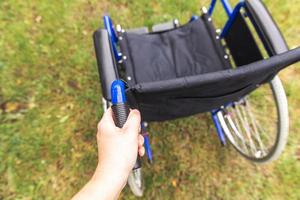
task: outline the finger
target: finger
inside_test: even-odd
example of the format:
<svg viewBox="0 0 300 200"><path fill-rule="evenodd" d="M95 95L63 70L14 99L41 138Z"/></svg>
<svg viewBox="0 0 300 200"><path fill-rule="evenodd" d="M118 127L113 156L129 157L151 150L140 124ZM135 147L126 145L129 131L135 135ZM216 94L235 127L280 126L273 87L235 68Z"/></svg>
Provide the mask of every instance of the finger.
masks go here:
<svg viewBox="0 0 300 200"><path fill-rule="evenodd" d="M144 137L141 135L139 135L138 138L138 146L141 147L143 146L144 142Z"/></svg>
<svg viewBox="0 0 300 200"><path fill-rule="evenodd" d="M141 133L141 126L139 126L139 128L138 132ZM135 109L131 109L130 107L130 112L134 110ZM138 110L137 109L137 111L138 111Z"/></svg>
<svg viewBox="0 0 300 200"><path fill-rule="evenodd" d="M110 108L103 114L102 118L98 124L98 130L99 130L105 127L106 128L115 128L115 122L114 124L112 109Z"/></svg>
<svg viewBox="0 0 300 200"><path fill-rule="evenodd" d="M138 151L140 157L141 155L141 157L144 156L145 152L145 148L144 147L140 147Z"/></svg>
<svg viewBox="0 0 300 200"><path fill-rule="evenodd" d="M140 125L141 119L140 114L138 110L132 110L129 115L127 120L123 127L124 130L128 131L133 134L136 135L138 134L140 129Z"/></svg>

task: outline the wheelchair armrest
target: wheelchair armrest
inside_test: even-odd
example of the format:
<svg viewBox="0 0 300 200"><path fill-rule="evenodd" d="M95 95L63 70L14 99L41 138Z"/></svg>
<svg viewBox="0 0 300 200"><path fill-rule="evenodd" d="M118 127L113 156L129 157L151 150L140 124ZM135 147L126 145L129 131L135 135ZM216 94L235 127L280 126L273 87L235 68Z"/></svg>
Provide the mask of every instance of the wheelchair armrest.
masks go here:
<svg viewBox="0 0 300 200"><path fill-rule="evenodd" d="M283 52L288 51L288 47L279 29L267 9L261 1L262 0L247 0L245 1L246 7L247 13L248 13L260 37L263 42L265 47L268 52L269 56L275 55Z"/></svg>
<svg viewBox="0 0 300 200"><path fill-rule="evenodd" d="M118 75L114 58L113 58L111 42L107 30L103 29L99 29L94 32L93 36L96 55L98 67L99 77L100 75L102 89L103 97L107 100L111 100L111 94L110 90L111 86L111 83L118 78Z"/></svg>

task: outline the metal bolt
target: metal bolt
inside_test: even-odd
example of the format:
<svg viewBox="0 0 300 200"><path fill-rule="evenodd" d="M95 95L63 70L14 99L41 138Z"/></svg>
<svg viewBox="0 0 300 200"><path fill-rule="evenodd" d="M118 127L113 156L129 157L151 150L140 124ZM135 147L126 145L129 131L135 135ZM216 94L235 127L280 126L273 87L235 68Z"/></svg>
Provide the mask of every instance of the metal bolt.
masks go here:
<svg viewBox="0 0 300 200"><path fill-rule="evenodd" d="M127 58L125 55L121 58L124 60L128 59Z"/></svg>
<svg viewBox="0 0 300 200"><path fill-rule="evenodd" d="M202 12L203 14L207 14L207 12L208 12L206 7L202 7Z"/></svg>
<svg viewBox="0 0 300 200"><path fill-rule="evenodd" d="M123 29L120 31L123 33L126 31Z"/></svg>
<svg viewBox="0 0 300 200"><path fill-rule="evenodd" d="M121 40L123 39L121 35L118 39Z"/></svg>
<svg viewBox="0 0 300 200"><path fill-rule="evenodd" d="M179 23L178 19L174 19L174 24L176 28L179 24Z"/></svg>
<svg viewBox="0 0 300 200"><path fill-rule="evenodd" d="M219 34L221 33L221 29L216 29L216 33Z"/></svg>
<svg viewBox="0 0 300 200"><path fill-rule="evenodd" d="M148 127L148 123L147 122L143 122L143 125L146 127Z"/></svg>
<svg viewBox="0 0 300 200"><path fill-rule="evenodd" d="M131 79L130 75L129 77L128 75L127 80L130 81Z"/></svg>
<svg viewBox="0 0 300 200"><path fill-rule="evenodd" d="M210 16L208 19L209 22L213 20L212 19Z"/></svg>
<svg viewBox="0 0 300 200"><path fill-rule="evenodd" d="M218 40L221 38L217 35L216 38Z"/></svg>
<svg viewBox="0 0 300 200"><path fill-rule="evenodd" d="M120 24L117 24L116 28L117 32L121 32L122 29Z"/></svg>
<svg viewBox="0 0 300 200"><path fill-rule="evenodd" d="M228 59L228 55L224 55L224 58L227 59Z"/></svg>

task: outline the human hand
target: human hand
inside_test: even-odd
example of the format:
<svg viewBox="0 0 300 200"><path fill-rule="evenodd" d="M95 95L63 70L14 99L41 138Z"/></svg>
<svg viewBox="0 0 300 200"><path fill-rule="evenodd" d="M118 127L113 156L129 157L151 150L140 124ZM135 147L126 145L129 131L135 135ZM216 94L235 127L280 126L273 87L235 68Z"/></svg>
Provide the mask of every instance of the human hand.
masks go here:
<svg viewBox="0 0 300 200"><path fill-rule="evenodd" d="M145 150L143 146L144 140L143 136L139 134L141 130L141 124L141 119L139 111L135 110L131 110L127 120L122 129L115 126L112 115L113 115L111 108L109 108L104 114L101 120L98 125L97 141L98 145L98 168L96 172L110 174L118 175L120 180L122 180L123 184L126 183L128 177L136 161L138 152L140 156L144 156Z"/></svg>
<svg viewBox="0 0 300 200"><path fill-rule="evenodd" d="M106 200L117 199L120 192L126 184L129 174L133 168L137 158L137 154L143 157L145 150L143 146L144 140L143 136L139 134L140 132L140 125L141 119L139 111L135 110L131 111L126 122L122 128L116 127L113 120L111 107L104 114L98 125L97 137L98 151L98 166L92 178L72 199L75 200L99 200L97 199Z"/></svg>

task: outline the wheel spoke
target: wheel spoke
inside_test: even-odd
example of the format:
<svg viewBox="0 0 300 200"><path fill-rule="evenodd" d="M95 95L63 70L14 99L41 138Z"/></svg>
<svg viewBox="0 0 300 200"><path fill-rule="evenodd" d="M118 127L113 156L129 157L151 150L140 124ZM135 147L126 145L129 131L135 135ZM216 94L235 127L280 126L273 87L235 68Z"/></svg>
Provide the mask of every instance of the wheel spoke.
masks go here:
<svg viewBox="0 0 300 200"><path fill-rule="evenodd" d="M267 162L278 158L286 143L288 134L288 114L286 97L281 83L278 77L275 77L270 83L263 85L242 99L236 102L234 102L221 111L218 117L225 134L237 151L247 158L259 162Z"/></svg>
<svg viewBox="0 0 300 200"><path fill-rule="evenodd" d="M243 148L245 152L245 153L249 153L248 148L247 148L244 136L240 133L239 129L234 125L239 123L234 123L231 116L229 115L231 114L228 114L225 116L231 126L231 127L238 137L242 143Z"/></svg>
<svg viewBox="0 0 300 200"><path fill-rule="evenodd" d="M264 156L266 153L266 149L261 140L260 133L258 132L257 123L258 125L257 121L252 113L251 107L250 105L250 101L247 101L246 109L248 114L249 114L249 117L253 125L253 128L255 135L257 141ZM262 133L263 133L262 129L261 132Z"/></svg>
<svg viewBox="0 0 300 200"><path fill-rule="evenodd" d="M239 118L240 119L246 134L249 141L249 145L251 149L252 154L255 155L255 154L257 150L252 139L252 138L249 127L247 122L243 116L244 116L244 113L240 110L242 110L241 106L236 106L236 110Z"/></svg>

